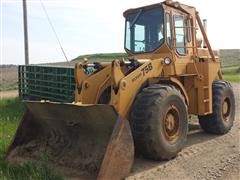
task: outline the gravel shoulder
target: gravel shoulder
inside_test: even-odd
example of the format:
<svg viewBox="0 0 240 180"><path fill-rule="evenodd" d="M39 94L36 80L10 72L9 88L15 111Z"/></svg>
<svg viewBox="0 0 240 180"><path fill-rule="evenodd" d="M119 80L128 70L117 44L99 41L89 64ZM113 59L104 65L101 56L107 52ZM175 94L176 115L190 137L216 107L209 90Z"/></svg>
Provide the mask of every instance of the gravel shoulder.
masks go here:
<svg viewBox="0 0 240 180"><path fill-rule="evenodd" d="M0 99L4 99L17 97L18 95L18 90L11 90L9 91L0 91Z"/></svg>
<svg viewBox="0 0 240 180"><path fill-rule="evenodd" d="M236 114L234 124L230 132L222 136L207 134L201 130L197 123L196 117L190 120L188 139L185 147L179 154L175 159L168 161L164 161L160 162L152 161L139 157L135 158L135 160L132 172L129 177L125 178L128 180L139 179L164 179L168 180L177 179L183 179L187 180L196 179L202 180L203 179L207 179L236 180L240 179L240 115L239 111L240 103L240 84L232 83L234 89L236 104Z"/></svg>

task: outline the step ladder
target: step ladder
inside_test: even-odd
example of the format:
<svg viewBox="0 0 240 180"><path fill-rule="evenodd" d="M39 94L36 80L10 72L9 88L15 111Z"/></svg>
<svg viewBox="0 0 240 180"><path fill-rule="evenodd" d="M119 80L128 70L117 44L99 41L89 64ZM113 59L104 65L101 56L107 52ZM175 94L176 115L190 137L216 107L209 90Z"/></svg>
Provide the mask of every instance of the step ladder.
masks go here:
<svg viewBox="0 0 240 180"><path fill-rule="evenodd" d="M209 86L205 85L204 85L198 88L198 104L199 104L198 108L199 114L205 115L209 114L212 110L211 111L212 102L211 104L210 94L211 92L209 90Z"/></svg>

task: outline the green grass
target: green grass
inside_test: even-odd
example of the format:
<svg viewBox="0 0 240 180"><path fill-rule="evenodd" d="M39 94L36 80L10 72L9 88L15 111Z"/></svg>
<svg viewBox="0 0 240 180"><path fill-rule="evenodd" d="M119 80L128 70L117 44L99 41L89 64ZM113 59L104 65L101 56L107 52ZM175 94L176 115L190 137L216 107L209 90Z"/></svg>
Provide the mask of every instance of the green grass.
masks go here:
<svg viewBox="0 0 240 180"><path fill-rule="evenodd" d="M1 127L0 136L0 152L1 154L6 151L6 149L10 142L12 137L13 136L15 132L21 117L23 115L24 107L22 103L17 99L2 99L4 100L0 100L0 115L1 113L0 120L0 129Z"/></svg>
<svg viewBox="0 0 240 180"><path fill-rule="evenodd" d="M240 83L240 75L238 74L224 74L223 76L224 80L226 80L232 82L236 82Z"/></svg>
<svg viewBox="0 0 240 180"><path fill-rule="evenodd" d="M46 161L37 161L27 162L20 164L13 164L8 162L4 160L4 156L17 128L22 116L25 109L24 105L19 101L21 100L17 99L4 99L0 100L0 180L27 180L25 179L34 180L58 180L63 179L61 175L55 170L51 167L49 165Z"/></svg>
<svg viewBox="0 0 240 180"><path fill-rule="evenodd" d="M231 66L223 67L222 69L222 73L225 74L235 74L240 73L240 64L239 66L235 65L237 66Z"/></svg>
<svg viewBox="0 0 240 180"><path fill-rule="evenodd" d="M240 65L236 65L234 66L227 66L222 68L222 71L224 79L228 81L236 82L240 82Z"/></svg>

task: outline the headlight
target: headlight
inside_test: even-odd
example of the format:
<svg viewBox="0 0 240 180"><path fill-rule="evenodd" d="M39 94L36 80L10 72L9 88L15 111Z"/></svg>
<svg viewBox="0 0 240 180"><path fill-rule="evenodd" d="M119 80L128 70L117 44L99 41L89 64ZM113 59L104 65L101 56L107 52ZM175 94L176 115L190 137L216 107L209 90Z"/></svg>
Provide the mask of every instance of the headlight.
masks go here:
<svg viewBox="0 0 240 180"><path fill-rule="evenodd" d="M172 60L168 57L167 57L165 58L164 59L164 63L167 65L171 64Z"/></svg>

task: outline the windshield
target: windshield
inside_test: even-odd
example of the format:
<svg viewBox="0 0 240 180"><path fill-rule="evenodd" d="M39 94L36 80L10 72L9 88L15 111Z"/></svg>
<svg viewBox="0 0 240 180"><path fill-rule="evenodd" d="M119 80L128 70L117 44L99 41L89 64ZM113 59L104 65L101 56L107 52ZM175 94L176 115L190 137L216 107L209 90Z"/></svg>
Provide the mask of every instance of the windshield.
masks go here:
<svg viewBox="0 0 240 180"><path fill-rule="evenodd" d="M154 8L147 10L139 10L139 12L133 13L128 14L126 18L125 43L125 47L130 51L134 53L137 53L150 52L156 49L163 44L164 40L163 19L163 9L159 7L155 8Z"/></svg>

